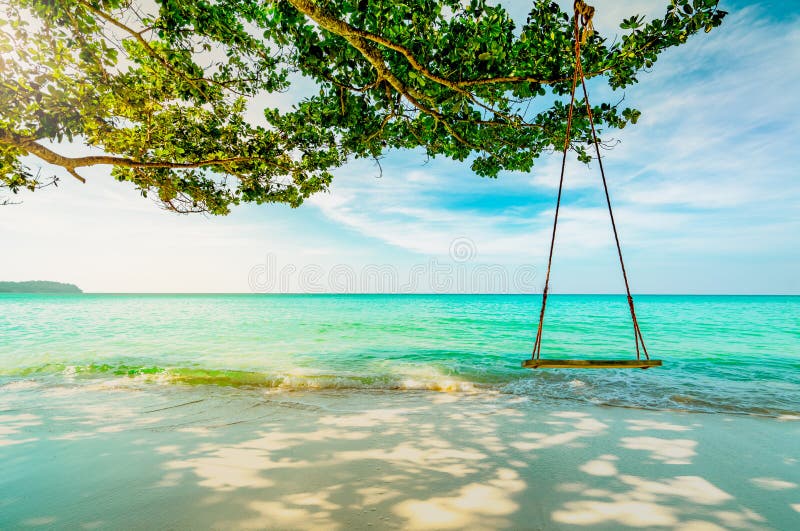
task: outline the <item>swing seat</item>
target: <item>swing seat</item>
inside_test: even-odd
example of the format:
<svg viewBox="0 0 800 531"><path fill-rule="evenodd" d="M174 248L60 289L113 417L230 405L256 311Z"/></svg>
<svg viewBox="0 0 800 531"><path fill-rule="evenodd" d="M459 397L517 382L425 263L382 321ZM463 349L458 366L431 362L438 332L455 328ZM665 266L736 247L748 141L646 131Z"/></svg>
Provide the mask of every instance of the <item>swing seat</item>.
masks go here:
<svg viewBox="0 0 800 531"><path fill-rule="evenodd" d="M534 369L543 368L603 369L618 369L635 368L646 369L652 367L662 366L662 360L647 359L641 360L589 360L567 359L529 359L522 362L522 367Z"/></svg>

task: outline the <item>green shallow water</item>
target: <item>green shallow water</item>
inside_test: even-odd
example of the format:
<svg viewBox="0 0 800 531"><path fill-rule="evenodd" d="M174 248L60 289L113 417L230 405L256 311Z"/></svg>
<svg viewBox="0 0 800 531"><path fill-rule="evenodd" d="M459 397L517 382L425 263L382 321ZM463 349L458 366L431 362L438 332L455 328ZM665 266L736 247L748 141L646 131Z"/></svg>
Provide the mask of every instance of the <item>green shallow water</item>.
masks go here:
<svg viewBox="0 0 800 531"><path fill-rule="evenodd" d="M455 390L518 394L534 400L577 400L611 405L780 415L800 413L800 296L638 296L637 313L652 357L663 359L666 365L659 369L584 371L567 370L533 371L520 368L520 361L529 356L540 298L536 296L480 295L0 295L0 383L9 393L19 382L32 379L63 386L101 381L119 385L211 384L272 389L365 388ZM542 357L633 358L633 338L624 296L555 295L549 301Z"/></svg>

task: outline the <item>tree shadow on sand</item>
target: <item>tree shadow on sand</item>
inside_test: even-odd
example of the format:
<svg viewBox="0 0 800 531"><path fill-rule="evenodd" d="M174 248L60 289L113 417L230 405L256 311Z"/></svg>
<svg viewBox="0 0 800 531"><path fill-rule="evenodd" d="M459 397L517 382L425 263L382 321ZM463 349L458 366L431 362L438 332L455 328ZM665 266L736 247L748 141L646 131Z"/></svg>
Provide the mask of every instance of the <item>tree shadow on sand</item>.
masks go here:
<svg viewBox="0 0 800 531"><path fill-rule="evenodd" d="M785 528L799 517L798 454L789 440L797 437L797 424L774 420L594 407L542 408L523 398L487 394L375 391L265 393L261 390L150 385L146 388L99 386L0 389L0 458L5 472L0 481L0 527L141 528L272 528L309 529L380 528L456 529L467 528L568 529L586 528L743 529Z"/></svg>

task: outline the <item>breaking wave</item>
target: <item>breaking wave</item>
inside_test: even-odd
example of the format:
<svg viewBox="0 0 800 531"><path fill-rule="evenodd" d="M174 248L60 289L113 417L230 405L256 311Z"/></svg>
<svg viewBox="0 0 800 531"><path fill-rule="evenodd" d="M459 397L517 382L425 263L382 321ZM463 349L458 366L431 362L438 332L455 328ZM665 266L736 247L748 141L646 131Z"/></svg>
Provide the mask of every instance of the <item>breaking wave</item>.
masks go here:
<svg viewBox="0 0 800 531"><path fill-rule="evenodd" d="M428 368L366 374L339 372L300 371L281 373L249 370L100 363L80 365L49 363L37 366L0 371L0 391L23 388L28 381L56 385L101 384L105 386L179 385L228 387L270 391L373 390L491 393L519 396L538 403L570 401L604 406L716 413L743 414L777 417L800 417L800 386L784 385L764 385L760 393L752 393L751 382L726 380L724 384L696 375L687 381L682 369L638 371L607 370L599 371L552 370L533 371L501 369L494 373L483 370L448 371L446 375Z"/></svg>

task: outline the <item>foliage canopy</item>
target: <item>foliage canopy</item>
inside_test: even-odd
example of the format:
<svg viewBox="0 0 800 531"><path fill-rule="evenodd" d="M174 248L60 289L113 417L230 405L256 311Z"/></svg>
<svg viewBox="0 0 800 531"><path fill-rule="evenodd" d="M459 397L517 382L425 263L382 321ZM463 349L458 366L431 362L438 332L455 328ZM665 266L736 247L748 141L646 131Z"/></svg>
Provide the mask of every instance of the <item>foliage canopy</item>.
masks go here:
<svg viewBox="0 0 800 531"><path fill-rule="evenodd" d="M180 212L228 213L231 205L247 202L283 202L297 207L305 198L328 187L333 169L352 157L378 157L388 149L423 148L429 155L469 161L476 174L493 177L503 170L529 171L538 155L564 145L566 105L574 63L571 16L549 0L534 0L525 25L518 29L506 9L482 0L159 0L153 4L131 0L0 0L0 184L14 192L41 187L49 182L31 169L31 156L61 167L83 181L77 169L107 163L116 179L133 182L145 195L156 195L167 208ZM717 8L717 0L671 0L663 18L647 21L635 15L622 21L623 35L614 42L595 32L581 48L586 76L602 78L613 90L627 87L668 48L682 44L693 34L718 26L726 13ZM640 112L607 100L594 107L594 120L601 131L636 121ZM274 94L293 90L299 85L319 90L290 109L260 108ZM590 138L590 123L578 105L571 146L581 160L590 160L584 148ZM86 156L65 156L63 140L83 146Z"/></svg>

